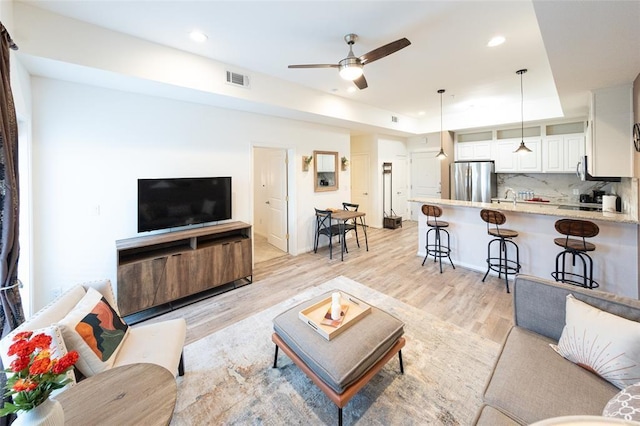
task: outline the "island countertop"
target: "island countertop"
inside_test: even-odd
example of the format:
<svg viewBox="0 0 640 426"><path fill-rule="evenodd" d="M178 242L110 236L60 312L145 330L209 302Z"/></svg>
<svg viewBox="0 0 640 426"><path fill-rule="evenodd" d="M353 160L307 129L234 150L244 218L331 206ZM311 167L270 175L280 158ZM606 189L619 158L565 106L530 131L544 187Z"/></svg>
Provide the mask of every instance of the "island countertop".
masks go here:
<svg viewBox="0 0 640 426"><path fill-rule="evenodd" d="M548 279L552 279L551 274L555 269L556 256L563 250L554 243L554 239L562 236L555 228L555 221L564 218L572 218L592 221L599 227L599 234L588 241L596 245L595 251L590 252L594 263L593 277L600 285L599 289L608 292L638 299L640 294L640 251L639 247L640 231L637 219L627 214L562 209L557 205L550 205L546 203L516 202L484 203L432 198L411 198L410 202L437 205L443 209L442 220L449 222L451 257L456 267L460 266L484 273L487 269L487 244L492 237L487 234L487 224L480 218L480 210L485 208L502 211L508 217L504 227L518 232L518 236L513 240L518 244L520 255L521 273ZM424 257L426 253L426 218L420 211L418 221L418 256ZM478 278L478 285L489 285ZM580 267L580 262L576 262L576 267ZM570 260L567 269L571 269Z"/></svg>
<svg viewBox="0 0 640 426"><path fill-rule="evenodd" d="M409 202L425 203L432 204L475 208L480 209L490 209L508 212L529 213L560 217L623 223L638 224L638 218L632 216L626 213L573 210L562 208L556 204L518 200L516 204L509 200L502 200L498 202L487 203L433 198L410 198Z"/></svg>

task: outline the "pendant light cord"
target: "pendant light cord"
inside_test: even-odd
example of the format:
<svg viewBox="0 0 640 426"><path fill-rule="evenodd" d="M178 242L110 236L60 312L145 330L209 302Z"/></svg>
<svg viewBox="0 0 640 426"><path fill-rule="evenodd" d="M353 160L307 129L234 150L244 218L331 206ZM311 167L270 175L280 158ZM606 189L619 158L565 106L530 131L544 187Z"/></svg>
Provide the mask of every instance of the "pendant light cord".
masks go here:
<svg viewBox="0 0 640 426"><path fill-rule="evenodd" d="M441 123L440 142L440 151L443 152L443 94L445 91L445 89L439 89L438 92L440 95L441 116Z"/></svg>
<svg viewBox="0 0 640 426"><path fill-rule="evenodd" d="M527 71L526 70L524 71L521 70L520 74L521 80L521 139L523 142L523 124L524 120L523 111L523 73Z"/></svg>
<svg viewBox="0 0 640 426"><path fill-rule="evenodd" d="M445 89L439 89L438 92L440 95L441 118L440 144L440 152L435 156L441 160L447 157L447 156L443 149L443 94L445 91Z"/></svg>

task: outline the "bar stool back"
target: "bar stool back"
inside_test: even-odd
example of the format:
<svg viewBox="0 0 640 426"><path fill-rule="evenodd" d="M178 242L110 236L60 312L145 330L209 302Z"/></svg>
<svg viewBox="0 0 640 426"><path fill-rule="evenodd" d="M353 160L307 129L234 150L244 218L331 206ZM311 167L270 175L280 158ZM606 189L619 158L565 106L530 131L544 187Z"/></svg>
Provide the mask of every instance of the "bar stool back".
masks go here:
<svg viewBox="0 0 640 426"><path fill-rule="evenodd" d="M431 205L422 205L422 212L427 218L426 224L429 228L426 234L426 254L423 260L422 267L430 254L434 257L434 262L439 259L440 273L442 273L442 257L447 257L455 270L455 267L450 257L450 236L448 232L445 228L449 226L448 222L439 219L442 215L442 210L439 206ZM445 233L447 240L446 245L442 245L441 233ZM430 244L429 239L430 235L433 231L434 237L433 243Z"/></svg>
<svg viewBox="0 0 640 426"><path fill-rule="evenodd" d="M599 232L599 227L594 223L589 221L574 219L561 219L555 222L555 230L564 235L564 237L554 239L554 243L559 246L565 249L557 255L556 262L555 271L551 274L555 280L584 287L590 289L599 287L599 284L593 280L593 260L586 252L595 251L596 246L585 239L597 236ZM567 253L572 256L572 266L576 266L576 257L582 261L582 275L570 272L566 272L566 264L565 262ZM563 265L560 271L560 261Z"/></svg>
<svg viewBox="0 0 640 426"><path fill-rule="evenodd" d="M520 270L521 266L519 262L519 250L518 246L512 239L518 236L518 231L508 229L499 227L506 223L506 217L502 212L488 209L483 209L480 213L481 218L487 223L487 233L495 238L489 241L487 248L487 270L482 280L484 282L489 272L492 270L498 273L500 279L504 273L507 293L510 293L508 281L508 275L517 274ZM499 253L498 257L491 257L491 248L494 243L499 243ZM508 252L507 247L510 245L515 251L515 260L508 258Z"/></svg>

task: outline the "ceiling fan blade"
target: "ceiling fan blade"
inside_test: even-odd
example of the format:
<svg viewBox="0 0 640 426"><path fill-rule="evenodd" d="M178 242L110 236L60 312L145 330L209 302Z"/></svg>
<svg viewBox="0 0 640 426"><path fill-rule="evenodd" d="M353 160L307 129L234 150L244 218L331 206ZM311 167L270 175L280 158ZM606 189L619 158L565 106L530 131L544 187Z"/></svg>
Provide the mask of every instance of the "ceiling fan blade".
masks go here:
<svg viewBox="0 0 640 426"><path fill-rule="evenodd" d="M366 53L359 58L363 65L385 57L410 45L412 43L406 38L402 38Z"/></svg>
<svg viewBox="0 0 640 426"><path fill-rule="evenodd" d="M303 65L289 65L288 68L339 68L339 64L305 64Z"/></svg>
<svg viewBox="0 0 640 426"><path fill-rule="evenodd" d="M368 85L364 75L361 75L360 77L352 81L354 82L354 83L360 90L365 89L369 86Z"/></svg>

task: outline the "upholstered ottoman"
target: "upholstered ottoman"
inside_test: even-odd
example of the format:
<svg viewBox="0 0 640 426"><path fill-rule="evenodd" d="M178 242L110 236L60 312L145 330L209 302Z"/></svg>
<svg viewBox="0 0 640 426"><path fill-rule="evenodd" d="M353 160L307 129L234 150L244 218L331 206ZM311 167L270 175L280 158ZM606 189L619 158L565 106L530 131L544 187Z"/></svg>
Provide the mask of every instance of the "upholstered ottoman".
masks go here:
<svg viewBox="0 0 640 426"><path fill-rule="evenodd" d="M339 290L334 290L293 307L278 316L274 320L274 333L271 340L276 344L273 368L277 367L278 348L280 348L338 407L339 424L342 425L342 409L357 392L369 382L397 352L399 360L401 373L403 373L401 350L405 344L403 322L383 311L372 306L370 313L360 319L343 332L330 340L326 339L299 318L300 311L326 298L330 298L332 293ZM343 295L348 296L345 292L341 291Z"/></svg>

